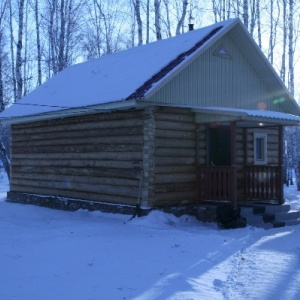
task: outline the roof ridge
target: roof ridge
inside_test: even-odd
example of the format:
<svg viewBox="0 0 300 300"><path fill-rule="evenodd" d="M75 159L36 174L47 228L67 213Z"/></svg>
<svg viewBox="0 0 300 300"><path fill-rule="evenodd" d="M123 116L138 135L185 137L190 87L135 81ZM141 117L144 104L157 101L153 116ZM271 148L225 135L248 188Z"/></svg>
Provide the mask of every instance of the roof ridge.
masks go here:
<svg viewBox="0 0 300 300"><path fill-rule="evenodd" d="M200 41L196 43L193 47L179 55L174 59L167 65L159 71L156 73L148 80L142 85L138 88L130 95L125 99L127 100L132 99L139 98L143 97L147 91L149 91L153 84L159 81L160 80L183 61L185 57L191 55L220 30L224 27L222 26L218 26L212 30Z"/></svg>

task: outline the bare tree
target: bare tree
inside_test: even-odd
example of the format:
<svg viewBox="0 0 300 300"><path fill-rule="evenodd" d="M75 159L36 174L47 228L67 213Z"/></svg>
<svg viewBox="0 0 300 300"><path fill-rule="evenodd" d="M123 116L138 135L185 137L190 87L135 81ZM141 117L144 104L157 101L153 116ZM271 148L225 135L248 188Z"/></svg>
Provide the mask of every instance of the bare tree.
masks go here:
<svg viewBox="0 0 300 300"><path fill-rule="evenodd" d="M270 3L270 25L269 44L268 55L268 59L273 66L274 62L274 49L276 44L277 36L277 28L279 20L279 10L278 10L276 18L275 15L274 2L271 0Z"/></svg>
<svg viewBox="0 0 300 300"><path fill-rule="evenodd" d="M148 44L150 40L150 0L147 0L146 5L146 43Z"/></svg>
<svg viewBox="0 0 300 300"><path fill-rule="evenodd" d="M6 0L4 3L0 4L0 112L4 110L5 108L4 93L3 74L3 69L4 51L4 29L3 31L4 25L4 16L7 9L8 4L8 0Z"/></svg>
<svg viewBox="0 0 300 300"><path fill-rule="evenodd" d="M155 28L156 38L157 40L161 40L162 38L161 29L161 25L160 18L161 20L160 8L161 0L154 0L155 19Z"/></svg>
<svg viewBox="0 0 300 300"><path fill-rule="evenodd" d="M170 37L172 36L171 29L170 13L170 9L169 2L168 0L164 0L166 15L166 20L165 20L167 31L167 36Z"/></svg>
<svg viewBox="0 0 300 300"><path fill-rule="evenodd" d="M23 64L22 57L23 40L24 20L24 12L25 0L18 0L18 9L19 7L18 16L18 37L17 42L16 61L16 65L15 69L16 75L16 82L17 86L16 93L16 100L17 100L21 99L22 95L23 88L22 67L22 62Z"/></svg>
<svg viewBox="0 0 300 300"><path fill-rule="evenodd" d="M288 28L288 32L289 30L288 37L288 48L289 66L289 84L288 84L291 94L294 95L294 25L294 0L289 0L289 9Z"/></svg>
<svg viewBox="0 0 300 300"><path fill-rule="evenodd" d="M6 11L7 13L8 5L8 0L3 1L5 2L0 3L0 112L4 110L5 108L4 86L3 79L4 75L2 74L4 73L3 69L3 63L6 57L4 49L4 18ZM6 141L9 136L10 135L6 132L8 128L1 125L0 128L0 134L1 138L0 145L0 159L8 176L9 179L10 177L10 163L5 146L4 145L4 141L5 139Z"/></svg>
<svg viewBox="0 0 300 300"><path fill-rule="evenodd" d="M42 69L41 65L42 59L41 47L40 30L40 24L39 13L40 15L39 8L39 0L35 0L33 5L31 6L34 8L35 18L36 36L37 57L37 75L38 85L41 85L42 83Z"/></svg>
<svg viewBox="0 0 300 300"><path fill-rule="evenodd" d="M257 35L258 45L261 49L262 47L262 42L261 25L261 18L260 5L260 1L258 0L256 0L256 6L257 22L257 31L258 37Z"/></svg>
<svg viewBox="0 0 300 300"><path fill-rule="evenodd" d="M15 61L14 44L15 44L14 39L13 20L13 12L12 3L13 2L9 1L9 20L10 38L10 46L11 64L11 70L12 84L13 94L13 98L11 102L15 102L17 98L16 81L16 75L14 61Z"/></svg>
<svg viewBox="0 0 300 300"><path fill-rule="evenodd" d="M249 11L248 13L249 8L248 4L248 0L243 0L243 22L246 28L248 29L249 23Z"/></svg>
<svg viewBox="0 0 300 300"><path fill-rule="evenodd" d="M176 30L176 35L180 34L181 32L182 27L183 29L184 22L186 15L187 11L188 1L186 0L182 0L182 13L177 25Z"/></svg>
<svg viewBox="0 0 300 300"><path fill-rule="evenodd" d="M143 43L143 32L142 28L143 28L142 24L141 13L141 4L140 0L132 0L132 4L133 2L135 12L136 20L138 28L138 45L142 45Z"/></svg>
<svg viewBox="0 0 300 300"><path fill-rule="evenodd" d="M286 1L282 1L283 7L283 12L282 17L283 27L282 50L281 67L280 72L280 76L283 82L287 81L286 80L286 56L287 38L287 5Z"/></svg>
<svg viewBox="0 0 300 300"><path fill-rule="evenodd" d="M49 67L54 75L73 63L77 54L75 50L78 46L79 31L79 27L78 25L81 5L81 1L69 0L46 0L46 11L44 17L44 23L48 34L49 52L48 57Z"/></svg>

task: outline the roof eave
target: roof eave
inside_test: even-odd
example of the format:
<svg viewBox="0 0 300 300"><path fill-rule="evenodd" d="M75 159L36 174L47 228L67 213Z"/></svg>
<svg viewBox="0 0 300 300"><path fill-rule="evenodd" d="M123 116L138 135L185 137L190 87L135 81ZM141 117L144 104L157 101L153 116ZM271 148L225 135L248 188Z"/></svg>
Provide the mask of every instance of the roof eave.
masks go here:
<svg viewBox="0 0 300 300"><path fill-rule="evenodd" d="M276 111L273 116L266 114L259 115L253 114L252 110L241 109L219 108L204 108L198 108L193 110L196 114L196 122L201 123L202 117L200 116L211 116L208 118L206 117L204 122L244 122L244 123L248 122L254 124L262 124L272 126L300 126L300 117L298 116L282 113L280 113L280 116L276 116Z"/></svg>
<svg viewBox="0 0 300 300"><path fill-rule="evenodd" d="M0 123L9 125L14 124L27 123L52 119L62 118L96 113L107 112L114 110L124 110L139 107L136 99L131 99L133 100L119 101L113 102L83 107L78 107L67 109L37 114L33 115L29 115L17 117L4 118L0 119Z"/></svg>

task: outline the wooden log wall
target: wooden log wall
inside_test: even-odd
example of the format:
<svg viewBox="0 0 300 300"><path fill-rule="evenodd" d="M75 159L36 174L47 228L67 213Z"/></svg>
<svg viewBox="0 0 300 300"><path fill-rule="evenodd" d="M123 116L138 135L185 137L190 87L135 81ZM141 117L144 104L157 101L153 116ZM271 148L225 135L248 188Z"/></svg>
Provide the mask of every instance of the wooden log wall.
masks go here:
<svg viewBox="0 0 300 300"><path fill-rule="evenodd" d="M247 143L248 155L247 164L253 164L254 160L254 145L253 141L254 133L255 132L267 133L267 164L270 165L278 165L279 162L278 157L278 127L266 127L264 128L251 128L247 129Z"/></svg>
<svg viewBox="0 0 300 300"><path fill-rule="evenodd" d="M139 189L143 164L143 139L144 113L141 109L136 111L127 111L102 114L97 114L23 124L12 125L12 139L11 156L12 160L11 177L11 191L48 195L55 195L70 198L76 198L95 201L136 205L139 193Z"/></svg>
<svg viewBox="0 0 300 300"><path fill-rule="evenodd" d="M154 165L153 200L153 205L159 206L185 204L190 203L194 203L196 199L196 135L195 114L189 110L166 107L158 107L155 111L155 126Z"/></svg>

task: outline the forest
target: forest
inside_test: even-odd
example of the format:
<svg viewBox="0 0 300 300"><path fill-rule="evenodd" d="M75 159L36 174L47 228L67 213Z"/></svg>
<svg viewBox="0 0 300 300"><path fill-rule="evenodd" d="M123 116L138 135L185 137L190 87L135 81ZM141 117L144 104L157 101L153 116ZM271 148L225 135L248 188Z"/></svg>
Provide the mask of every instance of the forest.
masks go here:
<svg viewBox="0 0 300 300"><path fill-rule="evenodd" d="M240 18L247 29L296 100L299 98L299 62L300 54L298 49L300 0L150 0L0 0L0 111L17 101L63 69L73 64L82 62L133 47L178 35L188 31L192 25L195 29L230 18ZM6 135L5 129L1 137Z"/></svg>

